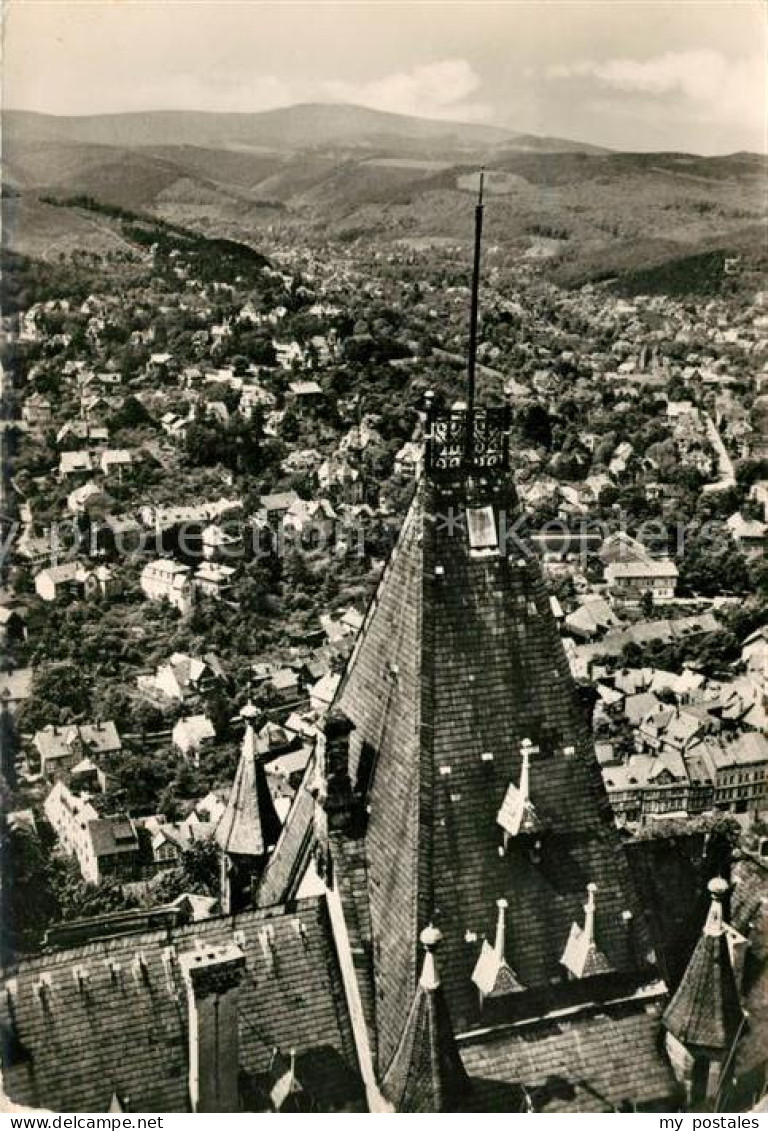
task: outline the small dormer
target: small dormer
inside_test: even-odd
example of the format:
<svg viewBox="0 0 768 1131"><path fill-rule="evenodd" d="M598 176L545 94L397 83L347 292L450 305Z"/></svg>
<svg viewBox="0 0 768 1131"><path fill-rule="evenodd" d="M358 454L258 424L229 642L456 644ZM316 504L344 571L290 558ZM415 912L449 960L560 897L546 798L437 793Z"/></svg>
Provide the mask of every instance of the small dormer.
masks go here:
<svg viewBox="0 0 768 1131"><path fill-rule="evenodd" d="M538 747L533 746L529 739L524 739L521 746L522 762L519 784L510 783L497 816L497 822L503 830L505 850L510 839L523 835L534 835L541 831L542 825L531 800L529 780L531 755L538 752Z"/></svg>
<svg viewBox="0 0 768 1131"><path fill-rule="evenodd" d="M298 1113L311 1111L311 1103L303 1086L296 1073L296 1050L291 1048L288 1060L280 1054L279 1050L274 1049L269 1073L275 1081L270 1090L270 1101L274 1111L284 1113Z"/></svg>
<svg viewBox="0 0 768 1131"><path fill-rule="evenodd" d="M506 960L506 911L509 903L504 899L498 899L497 904L498 911L495 942L492 947L485 939L472 975L472 981L478 989L481 1007L486 998L505 996L525 989L509 965Z"/></svg>

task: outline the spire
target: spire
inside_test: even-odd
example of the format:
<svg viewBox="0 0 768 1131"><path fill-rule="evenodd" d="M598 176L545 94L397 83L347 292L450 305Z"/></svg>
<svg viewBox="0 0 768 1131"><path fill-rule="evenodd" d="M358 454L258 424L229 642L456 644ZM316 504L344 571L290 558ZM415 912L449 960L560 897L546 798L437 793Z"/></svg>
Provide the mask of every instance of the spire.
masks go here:
<svg viewBox="0 0 768 1131"><path fill-rule="evenodd" d="M533 746L529 739L524 739L521 745L522 761L519 786L510 783L500 809L497 815L497 822L504 831L504 846L506 847L510 838L523 834L539 832L542 826L530 799L530 757L532 753L538 752L538 748Z"/></svg>
<svg viewBox="0 0 768 1131"><path fill-rule="evenodd" d="M427 1113L460 1110L461 1099L469 1090L469 1081L459 1054L446 1001L442 990L435 952L442 938L440 931L430 924L421 934L420 939L425 951L421 974L398 1046L384 1078L383 1091L397 1112Z"/></svg>
<svg viewBox="0 0 768 1131"><path fill-rule="evenodd" d="M711 896L711 904L703 929L681 981L663 1017L663 1023L668 1032L684 1046L724 1053L729 1050L743 1018L736 981L732 966L725 923L723 917L722 901L728 889L728 883L723 878L713 878L707 886Z"/></svg>
<svg viewBox="0 0 768 1131"><path fill-rule="evenodd" d="M597 947L595 940L596 901L597 887L596 883L588 883L587 888L587 901L584 907L584 924L583 929L574 921L561 961L573 978L582 978L610 972L611 967L606 957Z"/></svg>
<svg viewBox="0 0 768 1131"><path fill-rule="evenodd" d="M483 942L481 952L472 975L472 980L478 989L481 1003L488 997L499 997L512 993L521 991L525 988L519 981L506 961L506 911L508 907L507 899L497 899L497 920L495 942L492 948L485 939Z"/></svg>
<svg viewBox="0 0 768 1131"><path fill-rule="evenodd" d="M259 713L251 702L240 711L246 725L238 767L226 808L216 829L215 838L218 845L227 855L257 857L264 857L276 844L282 828L276 812L258 747L254 723Z"/></svg>
<svg viewBox="0 0 768 1131"><path fill-rule="evenodd" d="M471 422L475 401L476 355L477 351L480 273L483 214L484 209L483 202L484 172L482 168L479 175L479 190L475 213L474 259L471 298L470 327L467 384L467 410ZM472 430L471 426L468 430L468 442L471 443Z"/></svg>
<svg viewBox="0 0 768 1131"><path fill-rule="evenodd" d="M426 437L425 468L435 476L454 478L459 473L507 472L509 465L509 439L511 413L509 405L498 408L476 408L476 380L482 233L484 208L483 201L484 173L481 169L479 176L479 189L475 212L475 226L466 394L466 403L460 402L448 411L436 409L432 403L427 404L425 432Z"/></svg>

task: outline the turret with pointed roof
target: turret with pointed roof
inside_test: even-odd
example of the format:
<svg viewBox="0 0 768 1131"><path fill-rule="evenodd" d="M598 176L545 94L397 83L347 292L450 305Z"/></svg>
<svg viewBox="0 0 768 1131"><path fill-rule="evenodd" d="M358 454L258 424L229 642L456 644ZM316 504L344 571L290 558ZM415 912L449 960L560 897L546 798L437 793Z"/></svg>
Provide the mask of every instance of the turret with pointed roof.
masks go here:
<svg viewBox="0 0 768 1131"><path fill-rule="evenodd" d="M259 713L251 703L240 712L246 726L237 770L226 808L215 830L215 839L221 854L221 886L222 906L226 914L244 909L249 903L252 883L260 874L280 835L281 827L269 787L255 731L255 721Z"/></svg>
<svg viewBox="0 0 768 1131"><path fill-rule="evenodd" d="M435 951L443 936L431 925L421 932L420 940L425 950L421 973L398 1047L384 1078L382 1090L397 1112L414 1112L418 1113L458 1111L469 1090L469 1081L458 1051L448 1008L441 986Z"/></svg>

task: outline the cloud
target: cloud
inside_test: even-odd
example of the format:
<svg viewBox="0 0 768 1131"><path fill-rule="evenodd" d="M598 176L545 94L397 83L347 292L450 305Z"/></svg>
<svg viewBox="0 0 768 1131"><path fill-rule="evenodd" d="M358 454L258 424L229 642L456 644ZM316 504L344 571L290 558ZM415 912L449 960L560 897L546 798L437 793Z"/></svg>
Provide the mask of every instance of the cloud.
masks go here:
<svg viewBox="0 0 768 1131"><path fill-rule="evenodd" d="M471 100L471 96L480 88L481 80L468 62L463 59L448 59L414 67L410 70L361 83L332 81L321 84L320 94L327 99L353 103L384 111L435 118L448 118L472 121L487 121L493 117L493 108L488 104Z"/></svg>
<svg viewBox="0 0 768 1131"><path fill-rule="evenodd" d="M550 67L547 72L549 78L557 80L584 80L623 93L669 99L676 96L682 100L682 109L695 116L707 115L720 122L744 125L749 123L760 124L764 121L765 81L764 65L760 55L729 59L715 50L703 49L680 52L669 52L647 59L615 58L598 62L589 60Z"/></svg>
<svg viewBox="0 0 768 1131"><path fill-rule="evenodd" d="M262 111L301 102L345 102L390 112L431 118L484 122L493 119L493 107L471 98L481 85L480 79L467 61L460 59L447 59L366 81L318 80L295 75L285 78L266 73L253 75L241 68L217 72L214 76L195 73L162 74L143 84L133 101L134 108L204 106L208 109L222 111Z"/></svg>

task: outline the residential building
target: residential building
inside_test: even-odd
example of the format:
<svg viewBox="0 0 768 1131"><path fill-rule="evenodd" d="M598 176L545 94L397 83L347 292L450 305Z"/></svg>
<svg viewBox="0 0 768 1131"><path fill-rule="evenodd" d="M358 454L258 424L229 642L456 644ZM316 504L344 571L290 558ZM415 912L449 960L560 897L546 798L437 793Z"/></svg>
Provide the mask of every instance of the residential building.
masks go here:
<svg viewBox="0 0 768 1131"><path fill-rule="evenodd" d="M40 571L35 577L35 589L41 599L47 601L57 601L65 599L88 599L109 594L111 590L113 575L109 567L102 565L92 568L78 561L66 561Z"/></svg>
<svg viewBox="0 0 768 1131"><path fill-rule="evenodd" d="M71 792L64 783L59 781L53 787L44 802L44 811L61 847L65 853L76 858L83 878L87 883L97 884L109 879L134 879L139 863L139 841L135 825L131 819L124 816L100 817L87 795L79 796Z"/></svg>
<svg viewBox="0 0 768 1131"><path fill-rule="evenodd" d="M417 441L408 441L398 451L395 456L394 471L398 477L418 479L423 463L423 445Z"/></svg>
<svg viewBox="0 0 768 1131"><path fill-rule="evenodd" d="M261 496L260 501L261 512L265 520L271 527L276 528L281 525L286 513L293 504L301 501L294 490Z"/></svg>
<svg viewBox="0 0 768 1131"><path fill-rule="evenodd" d="M746 519L738 512L729 517L726 523L731 536L743 554L750 558L764 558L768 547L768 523L754 519Z"/></svg>
<svg viewBox="0 0 768 1131"><path fill-rule="evenodd" d="M139 676L138 683L140 690L151 698L181 703L188 705L202 702L204 698L212 692L224 686L226 678L218 657L211 653L207 653L202 657L195 657L177 652L172 654L168 661L158 666L154 674L150 676Z"/></svg>
<svg viewBox="0 0 768 1131"><path fill-rule="evenodd" d="M71 724L60 726L48 725L34 735L32 742L40 761L40 773L48 780L68 778L71 771L83 758L89 758L98 764L104 759L122 752L122 742L113 721L103 723L87 724Z"/></svg>
<svg viewBox="0 0 768 1131"><path fill-rule="evenodd" d="M654 603L660 603L674 599L678 575L677 566L669 559L648 560L634 562L618 561L610 563L605 569L605 578L613 599L619 604L632 606L641 604L644 594L649 593Z"/></svg>
<svg viewBox="0 0 768 1131"><path fill-rule="evenodd" d="M710 775L714 789L714 804L717 809L736 814L760 814L768 811L768 737L765 733L756 731L745 731L740 733L706 736L692 748L692 753L700 757Z"/></svg>
<svg viewBox="0 0 768 1131"><path fill-rule="evenodd" d="M193 604L193 588L191 576L191 567L169 558L163 558L147 563L142 570L140 577L140 586L145 595L152 600L166 600L181 613L189 613Z"/></svg>
<svg viewBox="0 0 768 1131"><path fill-rule="evenodd" d="M32 429L44 429L52 423L52 406L49 398L39 393L34 393L25 399L21 412L21 417L25 424Z"/></svg>
<svg viewBox="0 0 768 1131"><path fill-rule="evenodd" d="M328 673L315 683L309 690L310 708L318 714L324 714L330 709L338 689L341 677L337 674Z"/></svg>
<svg viewBox="0 0 768 1131"><path fill-rule="evenodd" d="M233 566L229 566L220 561L204 560L195 571L193 578L193 584L196 593L215 600L223 600L230 597L236 571Z"/></svg>
<svg viewBox="0 0 768 1131"><path fill-rule="evenodd" d="M201 751L215 741L216 733L212 722L205 713L188 716L184 716L175 723L172 732L172 744L185 757L199 763Z"/></svg>

